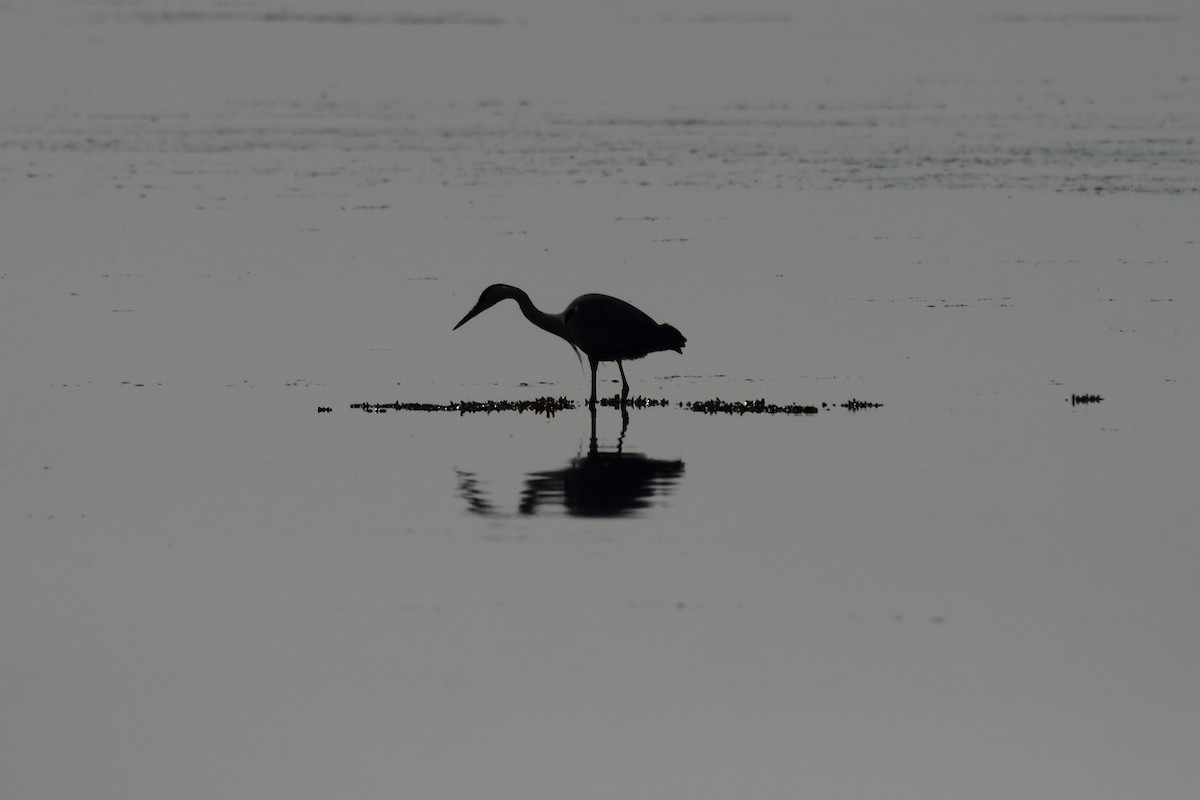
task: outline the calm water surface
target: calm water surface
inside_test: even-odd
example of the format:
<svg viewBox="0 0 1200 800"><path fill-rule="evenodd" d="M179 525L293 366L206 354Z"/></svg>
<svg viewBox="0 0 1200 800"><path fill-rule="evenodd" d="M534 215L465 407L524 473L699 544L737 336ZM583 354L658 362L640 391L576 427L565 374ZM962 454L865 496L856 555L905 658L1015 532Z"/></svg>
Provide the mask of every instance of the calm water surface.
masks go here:
<svg viewBox="0 0 1200 800"><path fill-rule="evenodd" d="M18 797L688 797L1088 798L1180 797L1197 784L1196 478L1200 449L1190 407L1197 385L1197 19L1188 4L1161 3L1127 16L1064 1L1034 16L912 2L864 15L858 6L697 10L640 5L626 14L503 2L479 13L407 16L385 3L291 3L285 11L197 2L0 4L0 356L5 366L0 461L0 795ZM688 348L626 365L634 393L669 400L668 407L554 415L353 412L352 404L585 396L588 378L566 344L530 326L510 304L455 332L450 329L488 283L517 284L553 311L587 290L620 295L684 331ZM818 405L813 416L700 415L678 404L715 398ZM838 406L854 397L884 406L852 413ZM1100 394L1103 402L1072 407L1071 394Z"/></svg>

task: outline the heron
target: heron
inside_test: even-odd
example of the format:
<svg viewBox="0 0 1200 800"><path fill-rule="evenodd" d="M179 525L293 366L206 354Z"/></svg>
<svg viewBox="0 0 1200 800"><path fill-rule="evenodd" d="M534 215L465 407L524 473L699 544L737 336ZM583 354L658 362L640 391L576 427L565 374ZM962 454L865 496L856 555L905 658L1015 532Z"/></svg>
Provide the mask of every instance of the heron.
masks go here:
<svg viewBox="0 0 1200 800"><path fill-rule="evenodd" d="M515 300L526 318L536 326L565 340L572 346L581 361L580 351L587 355L591 369L591 408L595 408L597 403L596 380L598 364L603 361L616 361L622 380L622 405L628 396L629 386L623 368L623 361L641 358L653 352L671 350L681 353L687 339L672 325L658 323L642 311L626 301L602 294L584 294L572 301L563 312L556 314L543 312L534 305L525 291L506 284L494 284L484 290L475 306L456 324L455 330L487 309L506 299Z"/></svg>

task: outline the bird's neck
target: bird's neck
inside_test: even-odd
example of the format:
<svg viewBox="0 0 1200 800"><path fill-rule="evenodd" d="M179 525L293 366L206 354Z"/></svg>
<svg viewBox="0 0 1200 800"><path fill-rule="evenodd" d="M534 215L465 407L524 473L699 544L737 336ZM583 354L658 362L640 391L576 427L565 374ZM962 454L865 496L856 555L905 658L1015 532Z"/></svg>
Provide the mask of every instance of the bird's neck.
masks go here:
<svg viewBox="0 0 1200 800"><path fill-rule="evenodd" d="M564 318L562 314L550 314L542 311L535 306L526 293L518 290L513 296L525 317L532 323L540 328L569 341Z"/></svg>

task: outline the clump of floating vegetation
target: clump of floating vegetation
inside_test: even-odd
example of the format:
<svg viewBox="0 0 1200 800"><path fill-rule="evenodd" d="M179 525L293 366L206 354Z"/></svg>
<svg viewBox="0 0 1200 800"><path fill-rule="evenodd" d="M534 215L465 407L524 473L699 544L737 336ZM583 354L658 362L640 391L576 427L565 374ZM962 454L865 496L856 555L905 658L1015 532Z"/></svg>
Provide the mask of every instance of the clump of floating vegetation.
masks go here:
<svg viewBox="0 0 1200 800"><path fill-rule="evenodd" d="M744 401L724 401L719 398L715 398L710 400L681 403L682 407L701 413L710 414L722 413L727 414L815 414L819 411L815 406L795 404L783 405L768 403L763 399Z"/></svg>
<svg viewBox="0 0 1200 800"><path fill-rule="evenodd" d="M626 407L640 408L655 407L665 407L670 405L669 401L665 399L646 398L642 396L631 398L627 398L625 402ZM598 402L601 406L617 408L622 404L619 395L614 395L611 397L600 398Z"/></svg>
<svg viewBox="0 0 1200 800"><path fill-rule="evenodd" d="M1099 394L1072 394L1069 400L1072 406L1097 403L1101 402L1103 399Z"/></svg>
<svg viewBox="0 0 1200 800"><path fill-rule="evenodd" d="M856 412L861 410L879 408L884 405L881 403L874 403L851 398L840 406L852 412Z"/></svg>
<svg viewBox="0 0 1200 800"><path fill-rule="evenodd" d="M588 406L563 397L542 397L530 400L495 400L440 403L395 402L378 404L365 402L352 404L351 409L380 414L395 411L453 412L461 414L512 411L523 413L527 411L552 417L558 412ZM819 413L819 408L813 405L768 403L765 399L730 401L715 398L710 400L679 402L677 407L705 414L724 414L813 415ZM625 408L669 407L673 404L666 399L639 396L625 399ZM837 405L851 412L882 407L884 404L852 399ZM598 399L601 406L616 408L621 407L621 397L615 395ZM332 408L318 406L318 413L332 412ZM831 409L829 403L822 403L820 408ZM1098 397L1094 400L1081 400L1078 402L1098 402Z"/></svg>
<svg viewBox="0 0 1200 800"><path fill-rule="evenodd" d="M382 413L405 410L432 412L447 411L459 412L461 416L468 413L489 413L503 411L531 412L552 417L558 411L576 408L575 402L566 398L541 397L531 400L498 400L457 402L445 404L396 402L383 404L363 403L352 404L350 408L370 413Z"/></svg>

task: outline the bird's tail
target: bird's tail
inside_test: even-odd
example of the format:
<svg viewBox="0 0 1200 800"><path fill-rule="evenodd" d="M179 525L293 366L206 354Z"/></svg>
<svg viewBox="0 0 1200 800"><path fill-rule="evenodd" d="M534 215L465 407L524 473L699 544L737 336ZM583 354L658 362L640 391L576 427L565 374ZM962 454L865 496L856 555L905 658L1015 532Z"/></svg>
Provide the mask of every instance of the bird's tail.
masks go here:
<svg viewBox="0 0 1200 800"><path fill-rule="evenodd" d="M663 349L669 349L681 353L687 341L685 337L675 328L668 324L660 324L658 330L660 343Z"/></svg>

